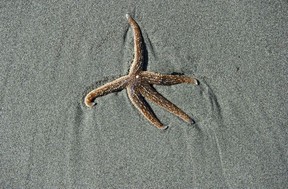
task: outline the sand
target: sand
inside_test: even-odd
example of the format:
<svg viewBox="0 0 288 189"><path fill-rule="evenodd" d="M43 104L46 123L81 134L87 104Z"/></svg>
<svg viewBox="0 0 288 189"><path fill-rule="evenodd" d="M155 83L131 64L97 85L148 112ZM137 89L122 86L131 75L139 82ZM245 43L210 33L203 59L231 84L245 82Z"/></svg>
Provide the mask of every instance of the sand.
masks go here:
<svg viewBox="0 0 288 189"><path fill-rule="evenodd" d="M0 25L1 33L0 62L1 107L0 184L1 188L285 188L288 183L287 127L288 123L287 91L288 87L288 34L288 1L210 1L152 2L142 1L100 2L88 1L74 2L65 0L60 2L1 1ZM197 123L190 125L157 106L150 104L158 118L170 128L165 131L159 131L146 120L129 101L125 90L99 98L95 108L87 108L83 102L84 95L90 90L127 73L133 56L133 35L125 17L126 12L131 14L141 27L148 54L147 69L153 71L167 74L178 73L196 77L200 82L199 86L185 84L170 86L154 86L158 91L194 118Z"/></svg>

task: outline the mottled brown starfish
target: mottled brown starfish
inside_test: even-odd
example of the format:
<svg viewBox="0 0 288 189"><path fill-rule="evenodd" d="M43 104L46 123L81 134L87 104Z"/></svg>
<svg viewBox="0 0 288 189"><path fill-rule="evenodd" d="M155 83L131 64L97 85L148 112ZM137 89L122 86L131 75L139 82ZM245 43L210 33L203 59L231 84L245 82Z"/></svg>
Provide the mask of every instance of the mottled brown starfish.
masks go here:
<svg viewBox="0 0 288 189"><path fill-rule="evenodd" d="M85 98L85 102L86 106L91 107L95 105L94 100L98 97L106 95L109 93L119 91L125 88L127 89L128 96L131 101L136 108L155 126L160 129L166 129L168 126L164 126L156 116L150 107L147 103L145 99L147 99L167 110L172 113L189 123L194 123L193 119L189 117L186 113L179 108L164 97L154 89L152 85L172 85L182 83L190 83L196 85L198 85L197 79L181 75L164 75L157 73L144 70L143 61L143 42L140 28L134 19L130 15L126 14L129 23L133 30L134 36L134 59L129 71L129 74L121 77L100 87L93 90L87 94Z"/></svg>

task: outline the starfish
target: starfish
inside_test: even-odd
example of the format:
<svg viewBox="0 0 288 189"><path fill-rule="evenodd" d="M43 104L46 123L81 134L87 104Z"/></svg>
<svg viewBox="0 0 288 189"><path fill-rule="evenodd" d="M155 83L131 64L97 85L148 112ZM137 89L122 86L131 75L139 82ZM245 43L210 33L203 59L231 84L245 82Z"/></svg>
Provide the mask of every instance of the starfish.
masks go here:
<svg viewBox="0 0 288 189"><path fill-rule="evenodd" d="M193 119L189 116L183 111L156 91L152 85L173 85L183 83L188 83L198 85L198 81L194 78L182 75L165 75L158 73L148 71L144 70L143 61L143 46L144 46L140 28L137 23L130 15L126 14L128 22L132 28L134 35L134 58L129 71L128 75L123 76L115 80L97 88L88 93L85 98L84 102L86 106L91 107L95 106L95 99L113 92L117 92L122 90L122 89L126 88L128 96L133 105L140 111L143 116L159 129L163 130L168 128L168 126L164 126L156 116L149 105L146 101L147 99L179 117L190 124L194 123Z"/></svg>

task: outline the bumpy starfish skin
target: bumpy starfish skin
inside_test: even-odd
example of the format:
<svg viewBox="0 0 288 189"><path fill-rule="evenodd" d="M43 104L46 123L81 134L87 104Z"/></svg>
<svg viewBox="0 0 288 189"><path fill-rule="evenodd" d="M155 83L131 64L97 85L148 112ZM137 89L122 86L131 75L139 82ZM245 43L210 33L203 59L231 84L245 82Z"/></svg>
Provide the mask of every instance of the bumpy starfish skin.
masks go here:
<svg viewBox="0 0 288 189"><path fill-rule="evenodd" d="M160 129L165 129L168 127L163 125L153 112L148 104L145 99L147 99L158 105L189 123L194 123L193 119L189 117L186 113L164 97L154 89L152 85L173 85L183 83L190 83L196 85L198 85L197 79L181 75L164 75L157 73L143 70L143 42L140 28L136 22L131 16L127 14L126 16L131 27L132 27L134 35L134 59L129 71L129 74L121 77L100 87L93 90L87 94L85 98L85 102L86 106L91 107L95 105L94 100L98 97L106 95L113 92L119 91L126 88L128 96L133 105L142 113L144 117L148 120L155 126Z"/></svg>

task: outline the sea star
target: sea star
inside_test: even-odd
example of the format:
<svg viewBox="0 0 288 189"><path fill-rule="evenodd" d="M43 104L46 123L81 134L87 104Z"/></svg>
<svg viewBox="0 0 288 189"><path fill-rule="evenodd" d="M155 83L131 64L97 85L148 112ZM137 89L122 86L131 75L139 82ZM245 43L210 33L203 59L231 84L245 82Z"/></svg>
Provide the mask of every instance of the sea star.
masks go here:
<svg viewBox="0 0 288 189"><path fill-rule="evenodd" d="M140 28L137 23L130 15L126 14L127 19L129 23L133 30L134 36L134 59L130 68L129 74L121 77L100 87L93 90L87 94L84 101L86 106L91 107L95 105L94 100L98 97L106 95L110 93L119 91L126 88L128 95L129 99L133 104L143 115L147 119L155 126L159 129L165 129L169 126L164 126L156 116L148 104L145 99L149 100L165 109L179 117L190 124L194 123L193 119L191 118L183 111L156 91L152 85L172 85L182 83L190 83L198 86L198 81L194 78L189 77L182 75L165 75L157 73L144 70L143 61L143 41Z"/></svg>

